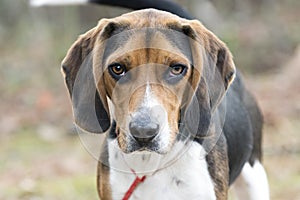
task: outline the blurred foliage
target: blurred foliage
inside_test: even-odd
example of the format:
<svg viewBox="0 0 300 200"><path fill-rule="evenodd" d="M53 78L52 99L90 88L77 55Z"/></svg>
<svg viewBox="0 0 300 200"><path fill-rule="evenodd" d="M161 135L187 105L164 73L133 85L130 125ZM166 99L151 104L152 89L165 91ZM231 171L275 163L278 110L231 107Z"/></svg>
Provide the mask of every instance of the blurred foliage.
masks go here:
<svg viewBox="0 0 300 200"><path fill-rule="evenodd" d="M31 8L25 0L18 1L2 0L0 4L0 96L1 100L0 109L0 199L97 199L95 181L96 163L81 146L77 138L73 136L71 106L60 71L60 63L68 49L78 36L96 25L99 19L117 16L130 10L96 5ZM265 131L264 149L266 153L265 162L270 179L272 199L300 199L300 163L297 158L300 153L299 123L300 115L300 88L299 84L300 64L300 49L296 50L300 42L300 11L300 0L247 0L243 1L233 0L188 0L176 0L228 44L235 58L236 66L244 72L249 88L253 90L264 112L266 124Z"/></svg>
<svg viewBox="0 0 300 200"><path fill-rule="evenodd" d="M285 1L275 0L247 0L243 1L233 0L216 1L218 0L204 1L198 1L194 0L191 9L196 17L201 20L216 33L226 42L232 51L235 58L236 65L243 70L252 73L265 73L277 71L289 58L297 46L300 40L299 29L300 29L299 22L300 15L298 11L300 7L300 2L296 0L289 0ZM204 17L201 13L205 13Z"/></svg>

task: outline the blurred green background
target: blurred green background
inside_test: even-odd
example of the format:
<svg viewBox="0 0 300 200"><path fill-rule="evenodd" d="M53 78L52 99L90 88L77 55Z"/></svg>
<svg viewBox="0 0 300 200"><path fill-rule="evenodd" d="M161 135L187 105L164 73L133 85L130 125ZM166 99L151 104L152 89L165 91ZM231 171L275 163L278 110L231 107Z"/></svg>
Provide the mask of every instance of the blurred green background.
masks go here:
<svg viewBox="0 0 300 200"><path fill-rule="evenodd" d="M83 148L72 124L72 116L70 102L60 71L60 63L68 49L80 34L95 26L100 18L117 16L129 10L104 6L74 6L31 8L26 1L0 0L0 7L0 134L0 200L26 199L35 200L44 199L97 199L96 186L96 161ZM272 199L277 200L289 199L294 200L300 199L300 63L300 0L251 0L239 1L235 0L211 1L199 0L176 0L189 10L209 28L228 44L235 58L236 65L243 73L249 88L255 95L265 116L264 139L264 162L269 178Z"/></svg>

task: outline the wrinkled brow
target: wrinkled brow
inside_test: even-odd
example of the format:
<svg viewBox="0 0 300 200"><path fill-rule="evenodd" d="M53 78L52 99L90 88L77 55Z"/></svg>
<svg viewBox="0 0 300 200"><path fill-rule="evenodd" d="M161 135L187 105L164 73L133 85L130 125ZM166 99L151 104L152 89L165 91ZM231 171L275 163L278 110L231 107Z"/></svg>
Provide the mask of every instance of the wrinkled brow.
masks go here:
<svg viewBox="0 0 300 200"><path fill-rule="evenodd" d="M140 35L144 35L145 39L144 40L144 44L138 44L142 47L147 48L151 48L151 42L155 40L156 39L156 35L160 33L174 48L179 50L190 62L191 63L193 63L192 54L190 43L190 40L188 36L178 31L170 29L144 28L146 29L142 29L136 30L135 29L129 30L125 30L117 34L115 34L111 37L106 40L102 60L102 64L104 64L109 56L114 52L123 47L132 39L134 40L135 35L139 33L143 33Z"/></svg>

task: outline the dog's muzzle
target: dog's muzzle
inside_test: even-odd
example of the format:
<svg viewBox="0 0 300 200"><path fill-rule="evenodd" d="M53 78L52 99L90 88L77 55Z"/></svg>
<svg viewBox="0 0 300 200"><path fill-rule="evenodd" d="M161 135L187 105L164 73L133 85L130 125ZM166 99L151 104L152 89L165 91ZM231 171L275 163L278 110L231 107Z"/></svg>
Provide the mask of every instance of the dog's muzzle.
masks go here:
<svg viewBox="0 0 300 200"><path fill-rule="evenodd" d="M129 128L131 136L132 136L139 145L142 149L143 148L147 147L149 143L151 143L158 134L160 129L160 126L158 122L154 120L152 116L148 113L151 113L146 109L142 109L144 110L141 110L133 116L130 123L129 124Z"/></svg>
<svg viewBox="0 0 300 200"><path fill-rule="evenodd" d="M167 148L172 141L170 141L170 137L171 132L169 128L168 121L168 114L165 108L161 105L160 105L154 100L152 105L148 104L141 105L135 112L131 113L128 123L128 141L127 139L128 145L128 152L141 151L148 151L152 152L161 153L165 152L168 150Z"/></svg>

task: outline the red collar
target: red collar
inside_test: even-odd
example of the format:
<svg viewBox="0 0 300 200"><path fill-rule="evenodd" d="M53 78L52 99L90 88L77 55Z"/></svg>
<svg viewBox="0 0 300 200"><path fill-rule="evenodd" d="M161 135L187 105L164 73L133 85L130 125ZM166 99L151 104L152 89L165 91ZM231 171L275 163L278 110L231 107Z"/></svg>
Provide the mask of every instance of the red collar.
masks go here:
<svg viewBox="0 0 300 200"><path fill-rule="evenodd" d="M132 168L131 170L135 176L136 177L134 181L129 188L122 199L123 200L128 200L134 191L140 183L144 182L145 178L146 180L146 175L142 176L143 177L138 177L136 173Z"/></svg>

